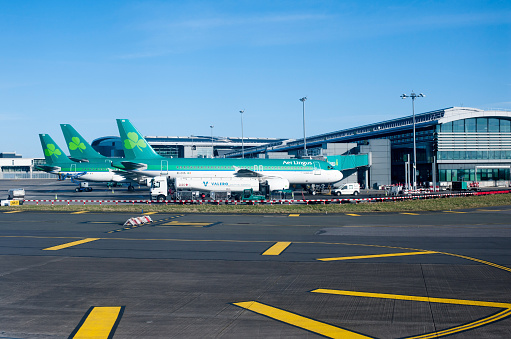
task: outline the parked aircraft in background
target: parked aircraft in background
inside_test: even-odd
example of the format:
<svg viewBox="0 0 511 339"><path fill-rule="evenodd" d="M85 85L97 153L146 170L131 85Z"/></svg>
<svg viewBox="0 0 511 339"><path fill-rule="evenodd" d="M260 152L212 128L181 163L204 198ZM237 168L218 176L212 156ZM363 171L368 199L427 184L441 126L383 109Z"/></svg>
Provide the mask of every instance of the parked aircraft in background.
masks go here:
<svg viewBox="0 0 511 339"><path fill-rule="evenodd" d="M153 176L184 177L205 177L209 178L232 177L258 177L261 183L265 183L271 191L285 189L291 184L325 184L339 182L343 176L341 172L325 161L310 159L262 159L258 158L248 159L234 159L216 158L212 159L188 158L166 158L158 155L128 119L116 119L125 153L125 160L112 161L112 166L122 170Z"/></svg>
<svg viewBox="0 0 511 339"><path fill-rule="evenodd" d="M109 161L81 161L74 161L67 157L61 149L48 134L39 134L42 147L46 162L46 164L37 166L40 170L57 175L61 178L71 177L70 178L82 181L105 182L124 182L128 183L132 186L133 179L127 174L120 171L113 170Z"/></svg>

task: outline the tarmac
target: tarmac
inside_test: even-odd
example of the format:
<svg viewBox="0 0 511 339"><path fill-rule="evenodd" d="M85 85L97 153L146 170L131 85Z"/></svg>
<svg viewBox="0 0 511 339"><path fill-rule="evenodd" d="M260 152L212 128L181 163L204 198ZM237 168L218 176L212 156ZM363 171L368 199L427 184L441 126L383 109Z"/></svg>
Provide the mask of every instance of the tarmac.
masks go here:
<svg viewBox="0 0 511 339"><path fill-rule="evenodd" d="M154 222L138 226L123 226L126 220L137 215L124 213L74 212L34 212L0 209L0 338L77 338L81 337L146 338L433 338L448 336L455 338L511 338L511 206L480 209L411 213L382 213L321 215L149 214ZM40 182L27 190L31 194L72 194L72 186L56 188L49 183ZM102 192L104 194L136 195L125 190L121 193Z"/></svg>

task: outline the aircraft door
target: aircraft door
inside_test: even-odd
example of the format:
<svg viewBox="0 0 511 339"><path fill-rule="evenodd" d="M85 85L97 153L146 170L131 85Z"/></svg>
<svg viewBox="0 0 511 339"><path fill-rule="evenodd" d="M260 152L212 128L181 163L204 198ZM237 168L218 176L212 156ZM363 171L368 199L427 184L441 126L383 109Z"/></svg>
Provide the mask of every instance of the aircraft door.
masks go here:
<svg viewBox="0 0 511 339"><path fill-rule="evenodd" d="M313 171L314 175L320 175L321 169L320 164L318 162L314 162L314 169Z"/></svg>
<svg viewBox="0 0 511 339"><path fill-rule="evenodd" d="M255 164L253 168L254 172L257 172L258 170L258 166L256 165Z"/></svg>
<svg viewBox="0 0 511 339"><path fill-rule="evenodd" d="M70 167L70 172L76 172L76 164L71 164Z"/></svg>
<svg viewBox="0 0 511 339"><path fill-rule="evenodd" d="M160 175L164 175L168 174L168 161L166 160L162 160L161 163L161 170Z"/></svg>
<svg viewBox="0 0 511 339"><path fill-rule="evenodd" d="M263 166L261 165L259 165L259 171L263 172L261 171L263 171Z"/></svg>

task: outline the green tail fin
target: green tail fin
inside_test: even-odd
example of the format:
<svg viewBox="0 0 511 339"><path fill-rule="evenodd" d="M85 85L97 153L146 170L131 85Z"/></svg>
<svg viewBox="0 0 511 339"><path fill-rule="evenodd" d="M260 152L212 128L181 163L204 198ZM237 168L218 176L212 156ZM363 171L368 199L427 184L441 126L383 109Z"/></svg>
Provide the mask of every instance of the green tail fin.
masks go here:
<svg viewBox="0 0 511 339"><path fill-rule="evenodd" d="M105 157L94 150L91 146L71 125L67 124L62 124L60 125L66 141L66 143L70 152L70 157L78 159L85 159L89 160L96 159L104 159Z"/></svg>
<svg viewBox="0 0 511 339"><path fill-rule="evenodd" d="M65 154L55 142L48 134L39 134L39 135L45 158L47 164L55 164L57 163L62 164L67 163L65 164L73 163Z"/></svg>
<svg viewBox="0 0 511 339"><path fill-rule="evenodd" d="M128 119L117 119L117 123L123 145L124 150L126 159L159 159L163 156L158 155L154 150L147 142L144 138L138 131L131 123Z"/></svg>

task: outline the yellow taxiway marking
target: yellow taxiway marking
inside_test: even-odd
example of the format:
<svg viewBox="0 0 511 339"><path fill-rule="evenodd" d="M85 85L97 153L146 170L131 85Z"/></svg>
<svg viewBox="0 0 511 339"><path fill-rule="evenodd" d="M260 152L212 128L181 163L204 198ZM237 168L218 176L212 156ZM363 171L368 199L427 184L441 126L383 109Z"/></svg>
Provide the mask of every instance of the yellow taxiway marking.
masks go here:
<svg viewBox="0 0 511 339"><path fill-rule="evenodd" d="M412 213L404 212L399 214L408 215L421 215L417 213Z"/></svg>
<svg viewBox="0 0 511 339"><path fill-rule="evenodd" d="M414 255L431 254L439 253L440 252L430 251L420 251L418 252L411 252L397 253L383 254L373 255L351 256L345 257L323 258L319 258L316 260L325 261L348 260L359 259L376 258L385 257L406 256Z"/></svg>
<svg viewBox="0 0 511 339"><path fill-rule="evenodd" d="M157 212L147 212L142 214L146 215L151 215L159 213Z"/></svg>
<svg viewBox="0 0 511 339"><path fill-rule="evenodd" d="M111 338L118 322L122 313L123 307L93 307L82 322L78 326L69 338Z"/></svg>
<svg viewBox="0 0 511 339"><path fill-rule="evenodd" d="M358 214L354 214L346 213L346 215L351 216L361 216Z"/></svg>
<svg viewBox="0 0 511 339"><path fill-rule="evenodd" d="M292 243L290 242L277 242L263 253L261 254L264 255L279 255Z"/></svg>
<svg viewBox="0 0 511 339"><path fill-rule="evenodd" d="M3 212L6 214L13 213L18 213L23 211L19 210L12 210L14 211Z"/></svg>
<svg viewBox="0 0 511 339"><path fill-rule="evenodd" d="M484 318L472 322L438 331L415 336L407 337L407 339L423 339L436 338L449 335L460 332L469 330L492 323L510 316L511 314L511 304L509 303L492 302L468 300L456 299L438 298L414 296L389 294L373 293L351 291L324 289L317 289L310 292L316 293L320 293L340 295L362 297L411 301L451 304L459 305L504 308L504 310Z"/></svg>
<svg viewBox="0 0 511 339"><path fill-rule="evenodd" d="M505 210L498 210L482 209L477 209L477 211L490 212L501 212Z"/></svg>
<svg viewBox="0 0 511 339"><path fill-rule="evenodd" d="M466 213L468 212L456 211L442 211L445 213Z"/></svg>
<svg viewBox="0 0 511 339"><path fill-rule="evenodd" d="M87 238L85 239L76 241L68 243L43 249L44 250L52 250L52 251L70 247L85 243L95 241L101 239L99 238Z"/></svg>
<svg viewBox="0 0 511 339"><path fill-rule="evenodd" d="M87 213L90 211L79 211L75 212L70 213L72 214L80 214Z"/></svg>
<svg viewBox="0 0 511 339"><path fill-rule="evenodd" d="M507 308L511 309L511 303L490 302L484 301L478 301L458 299L439 298L415 296L391 294L373 293L341 290L325 289L318 289L310 291L314 293L319 293L341 295L372 298L389 299L410 301L414 301L429 302L451 304L473 306L493 307L500 308Z"/></svg>
<svg viewBox="0 0 511 339"><path fill-rule="evenodd" d="M238 302L232 304L251 311L289 324L324 336L330 338L344 338L351 339L372 338L354 332L328 324L299 315L254 301L249 301L245 302Z"/></svg>
<svg viewBox="0 0 511 339"><path fill-rule="evenodd" d="M289 214L289 217L296 217L300 216L300 214Z"/></svg>
<svg viewBox="0 0 511 339"><path fill-rule="evenodd" d="M158 226L207 226L213 224L210 222L203 223L199 222L187 222L172 221Z"/></svg>

